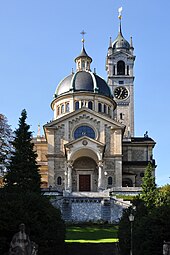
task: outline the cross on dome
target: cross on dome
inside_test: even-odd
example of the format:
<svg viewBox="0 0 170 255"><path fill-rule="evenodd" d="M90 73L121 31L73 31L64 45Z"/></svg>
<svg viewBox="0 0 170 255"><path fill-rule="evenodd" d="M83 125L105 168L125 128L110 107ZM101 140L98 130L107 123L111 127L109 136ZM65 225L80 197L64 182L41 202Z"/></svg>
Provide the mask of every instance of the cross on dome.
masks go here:
<svg viewBox="0 0 170 255"><path fill-rule="evenodd" d="M84 36L86 33L83 29L82 32L79 34L82 34L82 43L84 44L85 41Z"/></svg>

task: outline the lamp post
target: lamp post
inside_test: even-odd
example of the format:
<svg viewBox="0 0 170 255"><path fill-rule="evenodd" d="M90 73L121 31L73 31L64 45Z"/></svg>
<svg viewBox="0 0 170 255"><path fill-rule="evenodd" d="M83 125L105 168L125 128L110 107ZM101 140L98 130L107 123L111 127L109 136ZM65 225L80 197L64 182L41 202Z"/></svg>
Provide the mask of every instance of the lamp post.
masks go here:
<svg viewBox="0 0 170 255"><path fill-rule="evenodd" d="M133 255L133 229L134 215L131 213L129 216L130 225L131 229L131 244L130 247L131 245L130 250L130 255Z"/></svg>

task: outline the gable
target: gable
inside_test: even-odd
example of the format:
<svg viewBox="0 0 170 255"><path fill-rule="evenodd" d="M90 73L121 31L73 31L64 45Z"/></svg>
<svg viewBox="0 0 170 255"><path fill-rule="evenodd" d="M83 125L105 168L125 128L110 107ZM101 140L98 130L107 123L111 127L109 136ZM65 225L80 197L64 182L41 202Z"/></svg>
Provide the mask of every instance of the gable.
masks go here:
<svg viewBox="0 0 170 255"><path fill-rule="evenodd" d="M112 53L113 54L109 55L109 58L120 57L121 58L126 56L128 58L134 58L134 56L133 56L127 52L126 52L122 50L120 50L120 51Z"/></svg>
<svg viewBox="0 0 170 255"><path fill-rule="evenodd" d="M81 123L89 123L97 125L98 124L102 122L103 125L109 126L114 129L119 129L124 130L125 128L126 127L122 124L112 119L97 112L91 110L87 108L82 108L78 110L70 113L58 119L44 125L44 129L53 128L59 127L67 123L74 125Z"/></svg>

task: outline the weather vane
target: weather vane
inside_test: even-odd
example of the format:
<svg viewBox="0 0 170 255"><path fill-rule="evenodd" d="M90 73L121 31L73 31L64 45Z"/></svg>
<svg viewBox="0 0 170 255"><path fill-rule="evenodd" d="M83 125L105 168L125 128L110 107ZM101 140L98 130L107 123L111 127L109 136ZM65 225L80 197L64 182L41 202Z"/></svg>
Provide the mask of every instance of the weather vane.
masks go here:
<svg viewBox="0 0 170 255"><path fill-rule="evenodd" d="M82 41L84 44L85 38L84 40L84 36L86 33L83 29L82 32L79 34L82 34Z"/></svg>
<svg viewBox="0 0 170 255"><path fill-rule="evenodd" d="M121 21L122 17L122 12L123 8L121 6L118 10L119 15L118 16L118 17Z"/></svg>

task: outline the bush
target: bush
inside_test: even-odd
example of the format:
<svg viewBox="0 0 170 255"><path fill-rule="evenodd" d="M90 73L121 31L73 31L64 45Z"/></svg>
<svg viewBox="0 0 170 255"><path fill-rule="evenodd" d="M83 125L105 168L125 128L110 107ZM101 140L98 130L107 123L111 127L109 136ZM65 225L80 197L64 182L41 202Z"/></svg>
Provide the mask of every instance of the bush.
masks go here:
<svg viewBox="0 0 170 255"><path fill-rule="evenodd" d="M18 194L14 193L9 193L2 191L0 193L0 216L0 254L5 254L9 249L9 245L11 240L14 233L18 232L18 227L20 223L24 223L26 227L26 231L29 235L31 240L37 243L39 247L39 255L47 254L50 255L56 254L57 249L57 254L61 254L58 251L63 250L65 237L65 227L64 223L61 219L60 211L52 206L48 199L46 197L33 193Z"/></svg>

